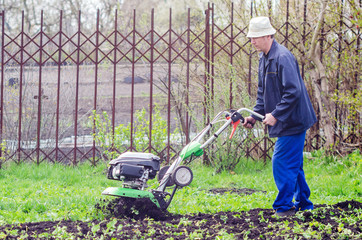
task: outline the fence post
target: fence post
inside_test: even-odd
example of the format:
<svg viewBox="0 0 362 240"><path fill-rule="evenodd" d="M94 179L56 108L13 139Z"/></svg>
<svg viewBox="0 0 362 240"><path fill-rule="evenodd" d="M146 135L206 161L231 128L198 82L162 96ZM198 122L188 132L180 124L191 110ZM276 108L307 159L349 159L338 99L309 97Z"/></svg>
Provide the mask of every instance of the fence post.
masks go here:
<svg viewBox="0 0 362 240"><path fill-rule="evenodd" d="M307 0L304 0L304 4L303 21L303 27L302 42L303 46L305 46L306 38L306 32L307 16ZM301 71L302 79L304 79L305 69L305 64L306 63L302 62L301 67Z"/></svg>
<svg viewBox="0 0 362 240"><path fill-rule="evenodd" d="M5 14L4 10L0 13L1 19L1 80L0 84L1 90L0 88L1 93L0 108L0 170L2 166L3 150L2 144L3 142L3 120L4 100L4 38L4 29L5 23L4 25L5 19Z"/></svg>
<svg viewBox="0 0 362 240"><path fill-rule="evenodd" d="M60 18L59 20L60 24L59 31L58 60L58 67L57 86L57 97L56 116L56 124L55 143L56 141L55 150L55 156L56 162L58 162L59 142L59 123L60 99L60 90L61 84L60 86L61 72L61 67L62 43L62 32L63 12L61 9L60 14Z"/></svg>
<svg viewBox="0 0 362 240"><path fill-rule="evenodd" d="M23 71L24 51L24 11L22 11L22 17L21 32L20 59L20 65L19 94L18 123L18 150L17 148L18 156L18 163L20 163L21 159L21 139L22 119L22 106L23 86Z"/></svg>
<svg viewBox="0 0 362 240"><path fill-rule="evenodd" d="M211 68L211 77L210 75L211 85L210 89L211 91L211 100L214 101L214 86L215 68L215 64L214 66L215 60L215 40L214 27L215 29L214 20L214 3L212 3L212 7L211 12L212 10L211 21L211 63L212 61Z"/></svg>
<svg viewBox="0 0 362 240"><path fill-rule="evenodd" d="M76 64L77 62L76 82L76 88L75 105L75 109L74 132L74 144L73 165L75 166L77 163L77 154L78 148L77 150L77 145L78 123L78 108L79 100L78 102L79 96L79 91L80 71L80 51L81 51L80 47L81 43L80 44L81 28L81 11L79 11L78 14L78 31L77 36L78 34L77 49L77 59Z"/></svg>
<svg viewBox="0 0 362 240"><path fill-rule="evenodd" d="M148 151L151 152L152 148L152 128L153 120L152 122L153 112L153 76L154 56L154 8L152 8L151 13L151 35L150 54L150 93L149 120L149 140Z"/></svg>
<svg viewBox="0 0 362 240"><path fill-rule="evenodd" d="M134 82L135 74L135 58L136 38L136 11L134 8L133 15L133 22L132 41L132 78L131 97L131 118L130 140L130 150L132 151L134 150L133 143L133 136L134 116L134 102L135 80Z"/></svg>
<svg viewBox="0 0 362 240"><path fill-rule="evenodd" d="M42 88L42 68L43 62L42 64L43 58L42 60L43 54L43 9L41 12L40 37L40 42L39 47L40 45L39 54L39 74L38 93L38 107L37 126L37 141L36 150L37 160L37 164L40 164L40 148L41 130L41 126L42 114L41 116L42 110L42 97L43 93Z"/></svg>
<svg viewBox="0 0 362 240"><path fill-rule="evenodd" d="M98 84L98 67L99 47L99 19L100 13L98 8L97 12L96 25L96 33L95 56L95 72L94 91L94 103L93 112L96 113L97 113L97 104ZM95 167L96 163L95 156L95 149L96 147L95 140L93 137L92 148L92 156L93 154L92 160L93 162L92 163ZM93 122L93 134L95 134L95 129L96 121L94 117Z"/></svg>
<svg viewBox="0 0 362 240"><path fill-rule="evenodd" d="M170 7L169 12L169 20L168 39L168 57L167 61L168 67L168 91L167 114L167 124L168 122L167 131L167 158L166 163L169 163L170 159L170 145L171 141L170 140L171 130L170 126L171 118L171 76L172 56L172 10Z"/></svg>
<svg viewBox="0 0 362 240"><path fill-rule="evenodd" d="M254 49L250 48L249 53L249 61L248 66L249 64L248 68L249 66L248 73L248 93L250 97L251 95L251 80L252 70L251 72L252 68L251 69L252 62L252 58L253 50ZM250 6L250 15L252 19L253 16L253 1L251 1ZM249 46L250 44L250 39L248 40L249 42Z"/></svg>
<svg viewBox="0 0 362 240"><path fill-rule="evenodd" d="M190 140L190 136L189 129L190 129L189 124L189 113L188 109L189 105L189 97L190 77L190 36L191 26L191 22L190 18L191 18L190 8L188 8L188 12L187 27L187 56L186 75L186 112L185 126L186 126L185 132L186 140L186 144L188 144Z"/></svg>
<svg viewBox="0 0 362 240"><path fill-rule="evenodd" d="M234 4L232 1L231 6L231 20L230 27L231 25L230 43L230 63L232 67L233 65L233 58L234 54L233 52L234 36L234 32L233 34L234 29L233 25L234 21L234 15L233 17L234 8ZM229 88L230 93L229 100L229 107L232 108L233 96L232 89L233 91L233 80L232 82L233 76L233 68L231 68L230 71L231 71L231 75L230 79Z"/></svg>
<svg viewBox="0 0 362 240"><path fill-rule="evenodd" d="M288 41L289 36L288 32L289 28L289 0L287 0L286 11L286 27L285 42L285 47L288 48Z"/></svg>
<svg viewBox="0 0 362 240"><path fill-rule="evenodd" d="M115 108L116 102L116 82L117 62L117 42L118 28L118 24L117 20L118 16L118 12L116 8L115 13L114 33L114 50L113 71L113 96L112 101L113 99L112 112L112 151L116 150L115 149L114 143L115 131L115 118L116 106Z"/></svg>

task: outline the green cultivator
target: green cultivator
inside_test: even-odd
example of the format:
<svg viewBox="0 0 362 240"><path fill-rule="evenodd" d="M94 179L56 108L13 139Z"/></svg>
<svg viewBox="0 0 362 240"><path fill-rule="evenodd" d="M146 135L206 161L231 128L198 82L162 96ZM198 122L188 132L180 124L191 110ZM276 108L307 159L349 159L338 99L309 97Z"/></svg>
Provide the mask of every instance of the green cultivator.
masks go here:
<svg viewBox="0 0 362 240"><path fill-rule="evenodd" d="M206 126L190 143L183 148L178 157L170 166L165 166L160 169L160 158L151 153L135 152L127 152L122 154L114 160L110 161L107 177L110 179L122 181L123 187L110 187L104 190L102 194L133 199L144 198L148 199L154 203L160 210L166 210L170 204L177 189L187 186L193 181L193 174L190 168L180 164L184 161L190 162L196 157L203 155L203 149L210 145L223 131L231 125L233 126L232 132L229 138L231 139L239 123L243 123L244 119L240 112L247 112L256 116L262 119L264 116L245 108L234 111L223 111L216 115L213 121ZM213 127L218 121L226 121L211 137L204 141L202 140ZM147 181L156 177L160 181L157 189L146 190L147 186ZM173 189L169 193L166 188ZM225 114L226 119L223 119Z"/></svg>

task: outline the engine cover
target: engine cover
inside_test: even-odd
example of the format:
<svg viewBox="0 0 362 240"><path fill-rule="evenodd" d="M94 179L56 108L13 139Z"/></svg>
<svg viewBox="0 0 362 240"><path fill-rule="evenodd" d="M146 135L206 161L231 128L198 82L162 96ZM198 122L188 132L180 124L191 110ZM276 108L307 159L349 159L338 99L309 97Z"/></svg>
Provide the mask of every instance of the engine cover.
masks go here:
<svg viewBox="0 0 362 240"><path fill-rule="evenodd" d="M148 179L153 179L157 174L160 168L160 158L155 155L151 153L133 152L127 152L122 154L117 158L110 161L109 166L107 177L110 179L121 180L123 179L126 180L134 179L143 177L143 174L147 171L147 175Z"/></svg>
<svg viewBox="0 0 362 240"><path fill-rule="evenodd" d="M130 164L120 163L120 172L119 172L121 176L129 177L134 178L138 178L142 177L142 176L144 172L144 167L142 166L132 165Z"/></svg>

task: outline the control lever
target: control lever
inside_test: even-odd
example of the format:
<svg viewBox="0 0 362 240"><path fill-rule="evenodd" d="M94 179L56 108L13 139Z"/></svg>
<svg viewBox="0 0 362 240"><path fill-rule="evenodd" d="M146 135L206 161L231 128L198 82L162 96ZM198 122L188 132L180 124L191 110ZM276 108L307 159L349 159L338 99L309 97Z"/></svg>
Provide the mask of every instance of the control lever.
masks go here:
<svg viewBox="0 0 362 240"><path fill-rule="evenodd" d="M228 121L231 117L231 123L233 126L232 132L231 133L229 137L230 140L233 136L237 128L237 127L239 124L244 122L245 121L241 114L235 110L230 110L231 112L231 116L228 114L226 114L226 118Z"/></svg>

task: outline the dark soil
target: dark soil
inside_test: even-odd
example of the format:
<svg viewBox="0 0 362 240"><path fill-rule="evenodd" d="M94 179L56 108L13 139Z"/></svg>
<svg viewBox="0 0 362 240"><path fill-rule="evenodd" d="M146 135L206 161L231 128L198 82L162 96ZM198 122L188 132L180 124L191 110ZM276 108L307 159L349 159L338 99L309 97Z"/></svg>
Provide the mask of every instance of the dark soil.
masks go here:
<svg viewBox="0 0 362 240"><path fill-rule="evenodd" d="M174 215L156 208L154 204L148 199L129 200L121 198L101 202L96 205L96 209L103 213L106 220L95 220L87 222L65 220L63 221L28 223L0 226L0 239L215 239L219 236L219 239L309 239L362 239L362 203L354 200L342 202L332 205L316 205L313 211L298 212L295 216L281 218L274 215L274 211L270 209L255 209L245 212L220 212L213 214L202 213L186 215ZM229 192L231 190L213 189L212 192L217 193Z"/></svg>

